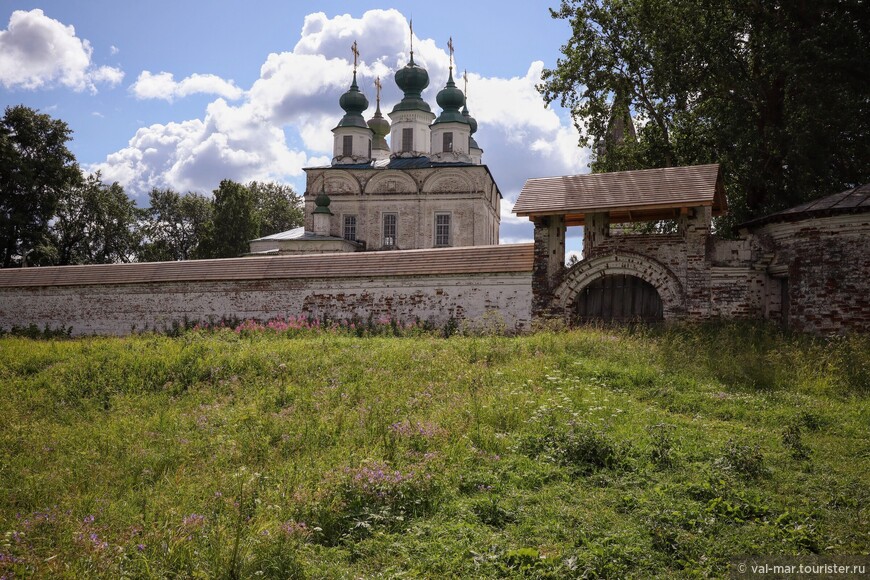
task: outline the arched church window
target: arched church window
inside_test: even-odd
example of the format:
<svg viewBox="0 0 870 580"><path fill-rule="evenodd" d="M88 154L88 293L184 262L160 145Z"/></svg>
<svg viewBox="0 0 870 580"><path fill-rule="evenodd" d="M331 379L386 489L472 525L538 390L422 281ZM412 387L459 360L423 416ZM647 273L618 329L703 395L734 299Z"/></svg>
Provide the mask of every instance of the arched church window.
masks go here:
<svg viewBox="0 0 870 580"><path fill-rule="evenodd" d="M451 245L451 214L447 212L439 212L435 214L435 247L445 247Z"/></svg>
<svg viewBox="0 0 870 580"><path fill-rule="evenodd" d="M344 239L352 241L356 241L357 237L356 231L357 225L357 215L345 215L344 220L343 235Z"/></svg>
<svg viewBox="0 0 870 580"><path fill-rule="evenodd" d="M409 152L413 151L413 128L402 128L402 143L401 152Z"/></svg>
<svg viewBox="0 0 870 580"><path fill-rule="evenodd" d="M383 216L383 246L387 248L391 248L396 246L397 234L397 214L393 213L385 213Z"/></svg>
<svg viewBox="0 0 870 580"><path fill-rule="evenodd" d="M343 150L342 155L346 157L352 156L352 143L353 137L348 135L343 136Z"/></svg>

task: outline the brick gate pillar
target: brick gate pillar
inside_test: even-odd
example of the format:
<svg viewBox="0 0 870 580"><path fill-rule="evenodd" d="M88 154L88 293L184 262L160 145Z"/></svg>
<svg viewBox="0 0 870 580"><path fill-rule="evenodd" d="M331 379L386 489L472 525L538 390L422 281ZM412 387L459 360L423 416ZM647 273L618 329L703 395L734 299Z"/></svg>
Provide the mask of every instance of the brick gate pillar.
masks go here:
<svg viewBox="0 0 870 580"><path fill-rule="evenodd" d="M560 282L565 269L565 234L566 230L564 216L557 215L553 216L541 216L533 218L534 226L534 259L532 285L533 300L532 305L532 317L551 316L558 316L563 314L555 310L552 303L553 291Z"/></svg>
<svg viewBox="0 0 870 580"><path fill-rule="evenodd" d="M711 274L712 270L710 261L707 254L707 248L710 235L712 220L711 207L693 207L678 221L679 229L683 235L685 241L686 255L686 281L685 279L687 313L690 318L697 319L705 319L711 316L712 293Z"/></svg>

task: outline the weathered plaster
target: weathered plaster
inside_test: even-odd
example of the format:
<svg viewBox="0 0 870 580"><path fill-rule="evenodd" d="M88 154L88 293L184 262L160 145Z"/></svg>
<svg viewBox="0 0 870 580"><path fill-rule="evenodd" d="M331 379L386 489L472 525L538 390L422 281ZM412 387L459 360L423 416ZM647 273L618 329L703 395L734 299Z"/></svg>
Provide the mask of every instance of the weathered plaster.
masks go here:
<svg viewBox="0 0 870 580"><path fill-rule="evenodd" d="M523 330L530 326L531 277L528 273L517 273L362 278L353 276L337 279L281 279L242 281L181 282L76 286L0 288L0 328L33 324L52 328L71 327L74 335L102 334L122 335L145 330L164 330L178 324L227 319L268 319L292 315L327 317L333 320L391 318L402 322L427 321L442 327L451 319L473 324L482 320L489 312L496 311L509 330Z"/></svg>

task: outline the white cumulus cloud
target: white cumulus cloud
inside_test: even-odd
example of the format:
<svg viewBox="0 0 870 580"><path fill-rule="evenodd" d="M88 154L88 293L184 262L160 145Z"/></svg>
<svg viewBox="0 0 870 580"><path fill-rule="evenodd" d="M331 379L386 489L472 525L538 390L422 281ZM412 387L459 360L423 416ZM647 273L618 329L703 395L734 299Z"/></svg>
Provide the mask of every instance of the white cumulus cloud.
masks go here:
<svg viewBox="0 0 870 580"><path fill-rule="evenodd" d="M212 191L224 177L238 180L267 179L301 182L302 167L327 164L332 152L332 131L343 114L337 102L351 82L353 66L351 46L356 40L361 54L356 81L371 104L364 114L368 119L375 111L375 77L382 78L382 111L386 117L402 96L393 79L394 72L407 63L410 51L407 19L399 10L369 10L360 17L341 15L330 18L320 12L307 15L294 49L265 56L258 79L249 87L220 84L218 77L186 85L197 74L177 82L170 73L142 73L131 89L139 97L179 97L194 91L193 87L212 87L211 93L221 96L207 106L201 119L142 127L124 148L90 169L101 169L105 178L123 183L131 194L143 197L153 187L171 187L181 190ZM532 61L524 75L512 78L487 77L479 72L469 72L469 106L480 126L475 138L484 150L483 162L488 164L503 193L502 241L529 241L533 235L530 223L508 213L526 178L584 172L588 162L588 151L578 148L578 135L569 118L545 106L536 88L544 64ZM439 46L433 39L414 37L414 61L429 70L430 86L422 95L438 115L435 95L447 81L449 58L445 47Z"/></svg>
<svg viewBox="0 0 870 580"><path fill-rule="evenodd" d="M162 72L155 74L144 70L130 88L131 92L139 99L160 99L170 101L188 96L192 94L210 94L232 100L236 100L242 97L244 93L232 80L225 80L218 76L211 74L194 74L179 81L174 81L174 75L168 72Z"/></svg>
<svg viewBox="0 0 870 580"><path fill-rule="evenodd" d="M589 163L589 151L578 147L578 134L570 120L561 118L553 109L545 106L535 86L539 81L544 63L536 61L531 63L525 76L506 79L480 76L469 72L468 93L468 107L480 126L474 137L484 150L484 159L496 177L504 196L514 202L526 178L581 173Z"/></svg>
<svg viewBox="0 0 870 580"><path fill-rule="evenodd" d="M45 15L41 8L28 11L19 10L12 12L7 30L0 30L0 84L8 88L36 89L61 85L76 91L88 90L96 93L96 84L117 85L123 79L124 73L120 69L106 66L94 67L91 58L93 50L88 40L77 38L75 29Z"/></svg>
<svg viewBox="0 0 870 580"><path fill-rule="evenodd" d="M251 112L249 103L238 108L229 105L221 98L209 104L204 118L177 123L157 124L140 128L125 148L108 156L105 162L91 166L91 171L100 169L106 181L117 181L125 185L129 193L137 197L145 197L153 187L171 187L180 191L212 191L222 179L232 179L243 182L251 180L270 180L283 181L289 176L298 175L308 158L305 152L288 150L283 131L277 126L262 122Z"/></svg>
<svg viewBox="0 0 870 580"><path fill-rule="evenodd" d="M530 64L525 76L506 79L482 76L469 72L468 91L468 107L480 126L474 138L484 151L483 161L490 167L504 197L502 201L500 236L502 243L530 242L533 236L533 226L527 217L519 218L510 212L527 178L581 173L588 170L589 150L578 147L578 134L570 119L563 119L551 108L545 106L535 86L539 81L544 63L536 61Z"/></svg>

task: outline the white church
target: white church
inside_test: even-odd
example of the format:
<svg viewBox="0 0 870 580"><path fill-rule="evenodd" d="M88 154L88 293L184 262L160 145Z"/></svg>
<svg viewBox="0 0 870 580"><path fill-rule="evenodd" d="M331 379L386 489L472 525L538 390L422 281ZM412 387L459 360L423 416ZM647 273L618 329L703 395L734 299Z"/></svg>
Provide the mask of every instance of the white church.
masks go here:
<svg viewBox="0 0 870 580"><path fill-rule="evenodd" d="M400 250L491 245L498 244L501 194L487 166L482 164L482 150L473 138L478 124L468 111L465 95L453 80L452 43L449 79L435 99L442 112L437 117L421 94L429 85L428 71L414 62L412 46L409 62L395 73L395 82L404 95L385 119L380 108L380 79L376 80L377 104L373 116L366 122L363 114L370 104L357 85L356 73L358 53L354 42L354 72L350 88L340 98L339 105L346 112L334 129L333 159L329 166L306 168L305 222L303 227L253 240L250 244L250 255L300 254L381 250Z"/></svg>

